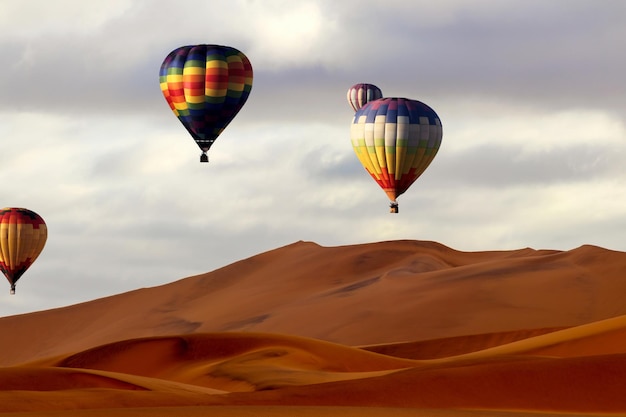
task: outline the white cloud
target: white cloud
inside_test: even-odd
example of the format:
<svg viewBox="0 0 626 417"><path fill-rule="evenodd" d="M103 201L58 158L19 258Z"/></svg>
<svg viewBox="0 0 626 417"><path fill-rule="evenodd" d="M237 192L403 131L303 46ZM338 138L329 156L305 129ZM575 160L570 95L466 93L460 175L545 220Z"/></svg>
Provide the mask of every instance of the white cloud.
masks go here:
<svg viewBox="0 0 626 417"><path fill-rule="evenodd" d="M571 109L565 108L554 112L529 109L506 105L507 112L498 111L495 106L483 107L479 104L476 108L467 107L459 110L447 112L447 118L441 117L447 138L446 145L451 150L462 150L484 145L513 146L525 152L547 151L581 145L598 146L611 146L626 147L626 128L619 117L600 109ZM500 102L500 111L504 106Z"/></svg>
<svg viewBox="0 0 626 417"><path fill-rule="evenodd" d="M260 66L267 68L301 67L323 62L325 58L320 47L324 38L331 29L325 21L325 17L317 2L311 1L297 2L299 3L285 1L269 3L252 3L249 7L253 10L249 12L256 18L250 22L250 31L256 34L254 45L251 49L251 53Z"/></svg>
<svg viewBox="0 0 626 417"><path fill-rule="evenodd" d="M11 37L33 39L41 36L70 35L82 35L96 32L108 22L120 17L132 7L134 0L113 0L85 2L74 0L57 0L53 1L27 0L20 1L4 1L0 10L0 25L2 32Z"/></svg>
<svg viewBox="0 0 626 417"><path fill-rule="evenodd" d="M0 14L0 49L6 62L0 84L4 97L0 113L0 177L3 205L29 207L43 216L50 228L49 240L42 255L19 283L17 297L0 294L0 316L54 307L163 283L210 270L269 249L300 240L311 240L327 246L393 239L434 240L461 250L514 249L527 246L566 249L585 243L625 250L621 231L626 222L624 207L626 112L623 102L624 54L623 11L612 2L570 1L497 1L389 2L259 0L117 1L24 1L3 4ZM387 96L405 96L423 101L435 109L444 123L443 146L430 167L400 199L400 214L388 214L388 199L357 161L349 141L350 110L344 96L348 86L361 81L376 83ZM163 100L157 81L158 68L168 51L189 43L217 43L238 47L251 58L256 75L250 100L210 150L210 164L199 164L199 150Z"/></svg>

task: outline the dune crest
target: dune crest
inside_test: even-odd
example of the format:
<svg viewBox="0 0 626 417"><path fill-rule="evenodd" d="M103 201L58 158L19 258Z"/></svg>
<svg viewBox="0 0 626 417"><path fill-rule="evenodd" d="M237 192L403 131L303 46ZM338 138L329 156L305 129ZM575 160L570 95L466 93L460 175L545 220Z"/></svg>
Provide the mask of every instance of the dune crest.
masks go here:
<svg viewBox="0 0 626 417"><path fill-rule="evenodd" d="M626 303L621 302L626 282L620 278L626 264L626 254L588 245L568 251L523 249L508 251L461 252L437 243L405 240L326 248L311 242L298 242L254 256L209 273L59 309L0 318L0 332L12 336L0 340L0 412L39 416L61 411L66 415L101 415L114 409L122 415L162 415L166 412L234 416L264 410L270 415L293 415L294 410L305 415L410 415L488 415L626 414L626 398L621 394L626 377Z"/></svg>
<svg viewBox="0 0 626 417"><path fill-rule="evenodd" d="M213 407L235 406L368 407L431 409L479 409L583 413L626 412L626 399L622 394L622 383L626 370L626 316L543 334L465 354L428 360L404 359L328 342L294 336L259 333L220 333L134 339L96 347L85 351L28 364L0 369L0 401L0 411L42 411L56 408L58 404L71 404L71 408L95 409L108 408L103 399L130 407L169 407L191 404ZM577 343L577 355L545 356L541 349L564 348ZM30 399L16 408L15 393ZM44 397L53 397L55 392L63 401L47 404ZM588 354L582 354L579 347L584 345L595 346ZM94 394L94 390L104 390L108 393L103 397ZM584 392L584 396L571 397L576 392ZM598 346L605 346L605 355Z"/></svg>
<svg viewBox="0 0 626 417"><path fill-rule="evenodd" d="M101 346L62 358L54 358L48 361L38 361L37 364L55 367L89 369L144 376L181 382L228 391L251 391L286 385L303 385L345 379L352 379L366 374L405 368L414 366L414 361L382 355L359 349L317 340L284 335L249 333L216 333L166 337L155 337L129 340Z"/></svg>

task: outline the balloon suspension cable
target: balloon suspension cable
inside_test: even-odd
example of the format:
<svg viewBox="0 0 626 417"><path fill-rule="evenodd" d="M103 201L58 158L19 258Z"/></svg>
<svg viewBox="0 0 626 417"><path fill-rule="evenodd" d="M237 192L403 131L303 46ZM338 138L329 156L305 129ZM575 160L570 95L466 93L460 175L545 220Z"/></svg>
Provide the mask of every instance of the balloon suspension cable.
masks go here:
<svg viewBox="0 0 626 417"><path fill-rule="evenodd" d="M398 213L399 211L399 207L398 203L394 201L390 203L390 213Z"/></svg>

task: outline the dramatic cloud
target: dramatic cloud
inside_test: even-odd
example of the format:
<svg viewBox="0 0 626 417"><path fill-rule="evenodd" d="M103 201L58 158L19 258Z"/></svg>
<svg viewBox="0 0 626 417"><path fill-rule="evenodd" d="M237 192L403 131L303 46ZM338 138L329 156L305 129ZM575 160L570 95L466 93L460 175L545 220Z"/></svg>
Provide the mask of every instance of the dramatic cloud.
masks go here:
<svg viewBox="0 0 626 417"><path fill-rule="evenodd" d="M25 206L41 214L49 226L49 240L40 258L19 283L16 296L0 293L0 316L56 307L185 278L297 240L311 240L328 246L392 239L431 239L462 250L492 250L525 247L568 249L587 243L625 251L621 230L626 220L625 200L626 112L623 76L626 71L626 12L620 0L501 1L497 0L428 2L329 0L191 0L176 2L158 0L64 1L27 0L5 4L0 11L0 48L3 58L0 112L2 206ZM440 115L444 128L443 144L431 167L400 200L400 214L388 215L386 196L361 167L350 146L349 125L353 114L345 99L346 89L356 82L374 82L386 96L402 96L425 101ZM199 43L227 44L243 50L253 63L255 78L250 100L210 151L210 164L198 164L199 150L165 103L158 85L158 70L164 57L177 46Z"/></svg>

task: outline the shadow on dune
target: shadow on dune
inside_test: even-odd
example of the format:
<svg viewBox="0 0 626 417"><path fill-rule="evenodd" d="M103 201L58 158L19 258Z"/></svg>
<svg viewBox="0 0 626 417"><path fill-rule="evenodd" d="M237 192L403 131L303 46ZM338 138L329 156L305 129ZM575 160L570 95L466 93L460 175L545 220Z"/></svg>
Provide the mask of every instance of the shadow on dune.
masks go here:
<svg viewBox="0 0 626 417"><path fill-rule="evenodd" d="M522 415L536 413L626 413L626 401L621 393L626 373L626 304L622 300L626 282L620 278L626 264L626 254L586 245L570 251L522 249L515 251L460 252L434 242L398 241L327 248L308 242L299 242L246 259L215 271L152 288L146 288L69 307L0 319L0 332L11 337L0 339L0 412L42 413L75 410L150 410L153 414L170 408L200 406L228 413L264 407L279 413L297 409L305 415L311 407L338 416L336 407L372 413L398 413L410 408L420 415L427 409L454 410L461 416L478 409L490 414Z"/></svg>

